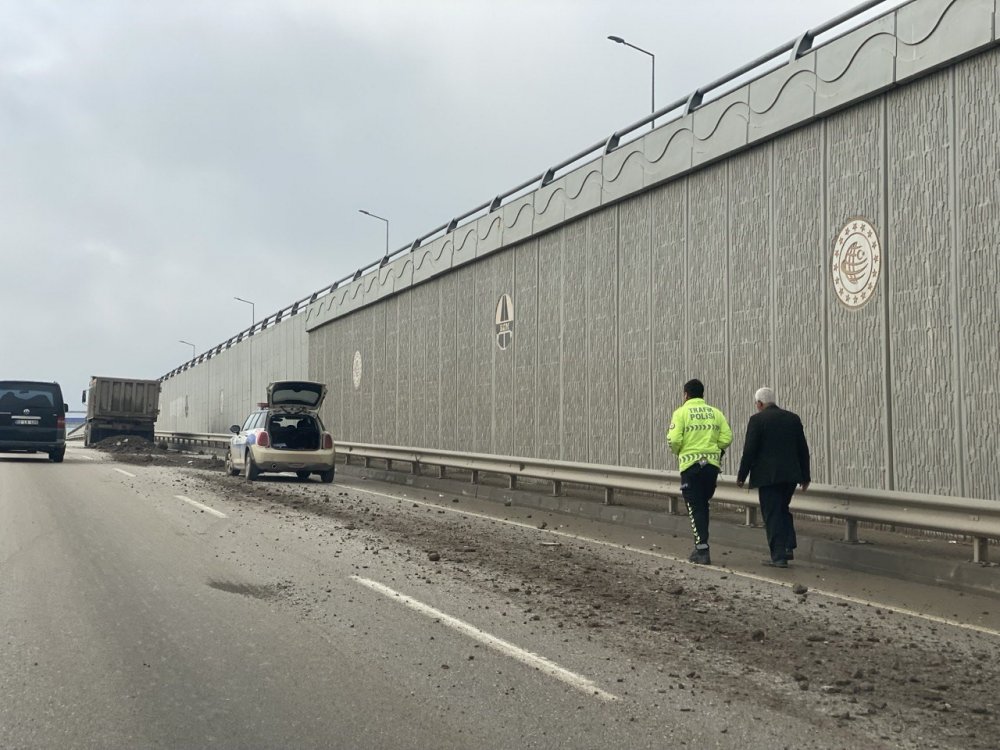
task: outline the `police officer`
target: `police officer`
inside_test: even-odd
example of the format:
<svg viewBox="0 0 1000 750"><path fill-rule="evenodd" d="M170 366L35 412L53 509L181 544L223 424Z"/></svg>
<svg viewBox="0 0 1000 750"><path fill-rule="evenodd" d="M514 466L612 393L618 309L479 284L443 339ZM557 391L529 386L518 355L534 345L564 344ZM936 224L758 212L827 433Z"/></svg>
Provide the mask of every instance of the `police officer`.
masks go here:
<svg viewBox="0 0 1000 750"><path fill-rule="evenodd" d="M667 434L668 446L678 458L681 477L681 489L687 508L693 532L695 547L689 558L692 563L711 564L709 541L709 500L713 497L724 451L732 443L732 432L722 412L704 401L704 384L693 378L683 385L684 402L673 414Z"/></svg>
<svg viewBox="0 0 1000 750"><path fill-rule="evenodd" d="M782 568L788 567L788 561L793 559L796 537L790 505L797 483L805 492L811 481L809 448L799 416L776 405L774 390L763 386L755 394L756 413L749 420L744 448L737 476L737 486L742 487L749 476L751 487L757 488L770 553L770 557L762 562L766 565Z"/></svg>

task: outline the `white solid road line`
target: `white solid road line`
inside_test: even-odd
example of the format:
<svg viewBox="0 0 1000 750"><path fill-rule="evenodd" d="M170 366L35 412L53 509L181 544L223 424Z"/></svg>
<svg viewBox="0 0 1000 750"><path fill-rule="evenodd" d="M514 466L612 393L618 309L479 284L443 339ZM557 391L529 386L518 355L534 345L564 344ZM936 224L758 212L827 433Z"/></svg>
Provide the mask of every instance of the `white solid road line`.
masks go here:
<svg viewBox="0 0 1000 750"><path fill-rule="evenodd" d="M135 478L137 476L136 475L122 469L116 468L113 470L131 478Z"/></svg>
<svg viewBox="0 0 1000 750"><path fill-rule="evenodd" d="M228 518L225 514L208 506L182 495L175 495L174 497L183 501L203 511L221 518Z"/></svg>
<svg viewBox="0 0 1000 750"><path fill-rule="evenodd" d="M576 689L605 701L617 701L619 697L598 688L591 680L565 669L545 658L523 649L414 599L375 581L357 576L350 576L353 580L387 597L399 601L408 607L435 619L473 639L567 684Z"/></svg>
<svg viewBox="0 0 1000 750"><path fill-rule="evenodd" d="M690 565L695 565L684 559L665 554L577 535L552 529L539 529L535 525L498 518L494 516L451 508L445 506L400 495L396 495L369 490L341 483L341 486L348 487L353 490L391 499L410 502L419 505L447 511L468 517L483 519L588 543L600 545L670 561ZM895 613L985 634L1000 638L1000 630L994 629L919 612L888 604L824 590L810 586L810 591L815 594L860 605L874 607ZM792 589L794 583L729 568L722 569L710 567L705 570L724 570L726 574L750 580L768 583Z"/></svg>

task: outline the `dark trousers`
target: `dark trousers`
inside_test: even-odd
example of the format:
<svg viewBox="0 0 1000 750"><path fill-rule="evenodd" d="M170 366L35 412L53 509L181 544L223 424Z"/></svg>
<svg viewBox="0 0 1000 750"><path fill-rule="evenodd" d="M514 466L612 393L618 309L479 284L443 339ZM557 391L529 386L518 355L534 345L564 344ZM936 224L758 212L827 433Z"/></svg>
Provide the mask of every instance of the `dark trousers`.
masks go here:
<svg viewBox="0 0 1000 750"><path fill-rule="evenodd" d="M766 533L771 559L775 561L787 559L787 554L797 546L796 537L792 515L790 511L790 504L796 485L792 483L763 486L758 488L758 496Z"/></svg>
<svg viewBox="0 0 1000 750"><path fill-rule="evenodd" d="M711 464L696 464L681 473L681 491L687 507L694 538L696 549L707 549L709 536L709 502L715 493L719 469Z"/></svg>

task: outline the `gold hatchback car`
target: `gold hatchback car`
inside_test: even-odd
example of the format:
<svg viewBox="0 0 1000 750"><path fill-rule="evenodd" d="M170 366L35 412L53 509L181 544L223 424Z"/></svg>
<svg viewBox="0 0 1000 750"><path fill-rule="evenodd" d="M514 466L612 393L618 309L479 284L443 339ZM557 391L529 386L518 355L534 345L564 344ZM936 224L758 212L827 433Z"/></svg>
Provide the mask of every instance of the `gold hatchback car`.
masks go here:
<svg viewBox="0 0 1000 750"><path fill-rule="evenodd" d="M335 451L333 437L325 428L318 413L326 394L326 384L308 381L278 381L267 386L267 402L248 416L243 425L234 425L229 429L233 434L226 457L225 464L227 473L234 476L242 473L247 481L253 481L262 473L294 472L300 479L307 479L312 474L317 474L324 483L332 483L335 473Z"/></svg>

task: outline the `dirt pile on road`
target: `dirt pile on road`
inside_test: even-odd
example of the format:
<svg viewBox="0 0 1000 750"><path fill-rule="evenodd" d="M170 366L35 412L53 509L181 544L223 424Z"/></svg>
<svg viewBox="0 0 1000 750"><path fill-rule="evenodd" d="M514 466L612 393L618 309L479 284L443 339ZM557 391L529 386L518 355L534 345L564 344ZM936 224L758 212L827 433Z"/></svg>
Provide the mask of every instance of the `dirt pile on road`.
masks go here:
<svg viewBox="0 0 1000 750"><path fill-rule="evenodd" d="M214 453L181 452L169 449L162 443L154 443L138 436L114 436L106 438L93 446L98 450L112 454L116 460L126 463L135 464L173 466L184 466L211 469L222 464Z"/></svg>

